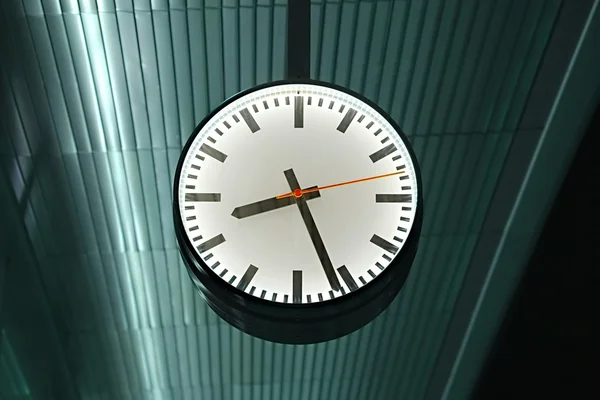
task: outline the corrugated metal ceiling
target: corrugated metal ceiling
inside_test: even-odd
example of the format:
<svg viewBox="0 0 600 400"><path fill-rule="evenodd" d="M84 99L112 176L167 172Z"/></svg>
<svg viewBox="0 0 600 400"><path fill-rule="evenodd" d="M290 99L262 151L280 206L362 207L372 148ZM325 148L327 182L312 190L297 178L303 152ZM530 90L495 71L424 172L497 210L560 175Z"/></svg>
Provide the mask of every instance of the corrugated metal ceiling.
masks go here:
<svg viewBox="0 0 600 400"><path fill-rule="evenodd" d="M181 147L199 121L228 96L257 84L283 78L285 61L286 2L282 0L27 0L2 2L1 122L0 147L0 201L5 208L7 254L12 254L6 270L2 320L3 336L22 365L2 359L6 370L29 378L28 386L1 386L0 394L8 398L155 399L420 399L424 396L478 236L511 142L517 133L543 128L519 123L562 2L557 0L312 1L312 77L346 86L375 101L403 126L415 149L422 168L426 211L419 254L404 289L388 310L362 330L332 342L306 346L284 346L248 337L220 320L195 293L178 256L171 218L171 184ZM40 367L53 371L49 376L39 372ZM24 334L25 327L40 331Z"/></svg>

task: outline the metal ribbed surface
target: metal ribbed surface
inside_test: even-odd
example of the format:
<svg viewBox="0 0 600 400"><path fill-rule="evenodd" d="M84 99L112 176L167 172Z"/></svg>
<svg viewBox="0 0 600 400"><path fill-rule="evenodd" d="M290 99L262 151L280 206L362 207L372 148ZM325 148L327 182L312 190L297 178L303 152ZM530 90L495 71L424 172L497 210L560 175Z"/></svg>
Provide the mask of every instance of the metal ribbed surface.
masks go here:
<svg viewBox="0 0 600 400"><path fill-rule="evenodd" d="M263 342L241 333L220 320L194 292L177 252L171 217L171 184L181 147L199 121L228 96L257 84L283 78L287 9L283 0L27 0L2 2L1 110L0 156L2 179L0 198L6 211L7 243L20 251L4 272L4 310L19 306L33 292L36 312L47 317L34 328L53 332L50 339L34 339L48 345L64 367L45 379L27 369L34 398L143 399L422 399L512 137L520 130L537 130L542 127L517 125L560 6L561 0L476 1L472 0L312 2L312 77L346 86L374 100L399 122L413 143L422 168L426 211L419 254L403 291L383 315L358 332L330 343L295 347ZM28 359L28 340L36 336L17 311L3 312L1 324L17 358ZM0 394L11 399L10 388L2 387Z"/></svg>

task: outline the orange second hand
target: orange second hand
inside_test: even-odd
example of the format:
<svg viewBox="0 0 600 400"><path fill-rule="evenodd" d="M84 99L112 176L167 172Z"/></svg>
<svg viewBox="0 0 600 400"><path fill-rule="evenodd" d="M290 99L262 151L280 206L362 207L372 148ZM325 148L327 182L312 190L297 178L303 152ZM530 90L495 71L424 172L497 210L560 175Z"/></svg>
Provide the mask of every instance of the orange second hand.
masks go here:
<svg viewBox="0 0 600 400"><path fill-rule="evenodd" d="M397 171L399 172L390 173L361 179L349 181L344 182L315 188L302 190L302 194L305 194L327 189L366 181L387 177L404 173L404 171ZM291 192L283 195L277 196L276 195L276 199L278 199L295 196L293 192Z"/></svg>

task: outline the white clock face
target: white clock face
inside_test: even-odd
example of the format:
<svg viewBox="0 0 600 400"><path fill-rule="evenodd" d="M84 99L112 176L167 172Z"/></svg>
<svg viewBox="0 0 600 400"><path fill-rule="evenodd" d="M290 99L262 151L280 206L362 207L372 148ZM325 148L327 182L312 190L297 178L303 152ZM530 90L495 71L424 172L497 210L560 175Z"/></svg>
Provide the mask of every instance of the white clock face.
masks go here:
<svg viewBox="0 0 600 400"><path fill-rule="evenodd" d="M232 102L220 110L203 126L186 153L178 182L180 213L185 232L196 253L220 279L252 296L280 303L316 303L347 295L376 279L400 252L411 230L417 204L417 184L414 167L405 143L383 116L364 102L345 92L313 84L284 84L254 91Z"/></svg>

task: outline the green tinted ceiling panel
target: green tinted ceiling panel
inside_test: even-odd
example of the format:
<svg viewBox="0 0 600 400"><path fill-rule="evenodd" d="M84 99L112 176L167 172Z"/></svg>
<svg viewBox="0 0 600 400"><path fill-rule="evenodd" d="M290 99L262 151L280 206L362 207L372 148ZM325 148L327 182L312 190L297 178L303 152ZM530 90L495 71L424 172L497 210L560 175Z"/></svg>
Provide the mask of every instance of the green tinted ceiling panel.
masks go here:
<svg viewBox="0 0 600 400"><path fill-rule="evenodd" d="M524 131L536 132L543 127L518 125L561 6L561 0L493 1L460 0L366 1L312 1L311 76L346 86L377 102L402 126L414 146L422 167L426 211L419 253L404 289L383 314L361 330L333 342L297 347L270 343L249 337L220 320L194 291L177 252L171 216L171 184L180 150L197 123L223 100L241 90L284 77L286 42L286 2L282 0L12 0L2 2L1 33L0 105L4 113L0 126L0 156L4 229L13 231L6 251L29 267L28 284L19 286L26 272L3 271L3 311L34 293L53 339L43 340L65 367L46 380L40 380L35 365L22 372L40 398L127 399L422 399L427 389L468 267L513 138ZM1 312L0 327L11 326L15 335L30 328L12 312ZM28 363L28 353L17 345L13 355L20 365ZM17 385L0 388L0 396L9 396Z"/></svg>

